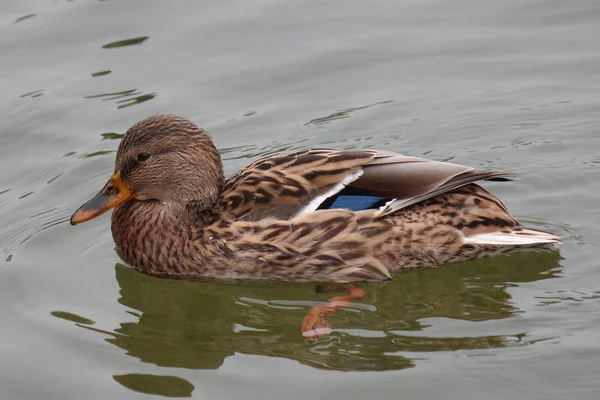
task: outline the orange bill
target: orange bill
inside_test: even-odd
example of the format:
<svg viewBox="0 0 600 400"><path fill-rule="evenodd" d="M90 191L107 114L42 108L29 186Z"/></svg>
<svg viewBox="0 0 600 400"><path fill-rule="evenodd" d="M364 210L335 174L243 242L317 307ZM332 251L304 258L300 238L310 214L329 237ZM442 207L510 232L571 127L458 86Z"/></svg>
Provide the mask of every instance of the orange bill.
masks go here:
<svg viewBox="0 0 600 400"><path fill-rule="evenodd" d="M134 197L134 192L127 188L120 176L120 171L117 171L108 181L102 190L80 207L71 217L70 222L72 226L92 219L117 206Z"/></svg>

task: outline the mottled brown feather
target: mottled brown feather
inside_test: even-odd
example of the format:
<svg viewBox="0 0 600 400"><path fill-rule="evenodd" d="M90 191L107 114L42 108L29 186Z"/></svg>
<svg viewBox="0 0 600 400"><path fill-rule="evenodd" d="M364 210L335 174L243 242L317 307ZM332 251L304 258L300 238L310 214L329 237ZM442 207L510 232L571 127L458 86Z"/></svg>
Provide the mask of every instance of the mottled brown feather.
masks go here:
<svg viewBox="0 0 600 400"><path fill-rule="evenodd" d="M560 241L555 235L523 228L508 212L500 200L473 182L503 176L500 172L474 170L468 167L375 150L355 151L316 149L267 157L254 162L226 181L223 177L220 157L208 135L189 121L179 117L166 115L154 117L134 125L126 134L117 152L116 171L127 170L122 182L136 194L134 198L116 207L112 217L112 234L122 257L139 270L156 275L186 277L270 279L301 281L336 281L345 282L388 279L398 269L428 267L545 246ZM385 208L355 212L339 209L302 212L310 202L339 187L342 183L374 194L397 199ZM142 164L133 161L139 152L151 152L152 157ZM506 240L507 245L487 244L486 240L492 242Z"/></svg>

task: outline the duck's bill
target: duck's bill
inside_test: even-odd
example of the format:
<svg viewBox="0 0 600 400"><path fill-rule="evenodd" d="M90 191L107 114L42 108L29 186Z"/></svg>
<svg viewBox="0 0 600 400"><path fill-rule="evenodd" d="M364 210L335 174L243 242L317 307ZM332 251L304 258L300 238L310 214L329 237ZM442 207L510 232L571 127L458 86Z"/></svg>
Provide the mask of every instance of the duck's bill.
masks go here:
<svg viewBox="0 0 600 400"><path fill-rule="evenodd" d="M90 220L123 203L134 197L134 192L127 188L121 179L120 172L116 172L108 181L102 190L84 204L71 216L70 223L74 225Z"/></svg>

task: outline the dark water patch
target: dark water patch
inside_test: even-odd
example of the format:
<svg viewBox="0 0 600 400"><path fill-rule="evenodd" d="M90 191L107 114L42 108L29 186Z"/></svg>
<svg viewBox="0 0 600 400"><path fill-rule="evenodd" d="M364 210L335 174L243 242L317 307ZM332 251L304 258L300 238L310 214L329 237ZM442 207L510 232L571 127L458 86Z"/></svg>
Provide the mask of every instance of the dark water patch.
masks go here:
<svg viewBox="0 0 600 400"><path fill-rule="evenodd" d="M142 103L150 100L154 98L158 94L154 93L150 93L152 94L146 94L137 96L129 99L123 100L116 102L120 105L117 108L119 109Z"/></svg>
<svg viewBox="0 0 600 400"><path fill-rule="evenodd" d="M36 16L37 15L36 13L32 13L18 18L14 21L15 24L31 18Z"/></svg>
<svg viewBox="0 0 600 400"><path fill-rule="evenodd" d="M23 94L18 97L23 98L28 97L31 98L35 98L39 97L43 95L43 89L39 90L37 90Z"/></svg>
<svg viewBox="0 0 600 400"><path fill-rule="evenodd" d="M136 89L129 89L127 90L90 95L83 97L86 99L93 99L100 98L104 101L118 100L116 103L118 104L117 108L120 109L151 100L152 99L157 96L157 93L144 94Z"/></svg>
<svg viewBox="0 0 600 400"><path fill-rule="evenodd" d="M63 172L62 172L57 175L53 177L45 183L48 184L49 184L53 182L63 175L65 173Z"/></svg>
<svg viewBox="0 0 600 400"><path fill-rule="evenodd" d="M117 151L115 150L101 150L93 152L82 154L82 155L78 157L81 159L85 159L93 157L105 155L109 154L114 153Z"/></svg>
<svg viewBox="0 0 600 400"><path fill-rule="evenodd" d="M125 90L116 92L110 92L91 95L85 96L84 98L86 99L103 98L103 100L110 100L117 99L133 94L138 94L137 89L127 89L129 90Z"/></svg>
<svg viewBox="0 0 600 400"><path fill-rule="evenodd" d="M135 45L141 44L149 38L149 36L142 36L140 37L133 38L129 39L126 39L109 43L102 46L102 48L107 49L117 48Z"/></svg>
<svg viewBox="0 0 600 400"><path fill-rule="evenodd" d="M358 107L349 108L340 110L326 116L313 119L303 125L310 125L312 124L317 125L326 123L341 119L349 118L353 112L370 108L377 105L381 105L391 103L396 100L386 100L388 101L383 101L364 106Z"/></svg>
<svg viewBox="0 0 600 400"><path fill-rule="evenodd" d="M142 393L168 397L191 397L195 388L193 384L186 380L175 376L163 376L147 374L133 374L113 375L114 380L123 386L131 390Z"/></svg>
<svg viewBox="0 0 600 400"><path fill-rule="evenodd" d="M69 312L63 311L52 311L50 314L55 317L79 324L86 325L92 325L96 322L92 320Z"/></svg>
<svg viewBox="0 0 600 400"><path fill-rule="evenodd" d="M106 133L102 133L101 136L102 136L102 140L111 140L122 139L124 136L124 134L122 134L114 132L108 132Z"/></svg>
<svg viewBox="0 0 600 400"><path fill-rule="evenodd" d="M582 161L582 165L583 165L591 167L596 167L599 163L600 165L600 157L596 156L594 158L588 161Z"/></svg>
<svg viewBox="0 0 600 400"><path fill-rule="evenodd" d="M92 77L99 77L104 76L111 73L111 70L102 70L104 71L100 71L92 73L91 74Z"/></svg>

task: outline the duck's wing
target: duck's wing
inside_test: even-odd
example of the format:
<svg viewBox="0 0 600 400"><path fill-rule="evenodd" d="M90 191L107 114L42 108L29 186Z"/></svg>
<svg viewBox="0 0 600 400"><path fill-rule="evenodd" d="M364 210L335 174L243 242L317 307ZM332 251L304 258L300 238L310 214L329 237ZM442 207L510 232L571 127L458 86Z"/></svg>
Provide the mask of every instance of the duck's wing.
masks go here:
<svg viewBox="0 0 600 400"><path fill-rule="evenodd" d="M316 210L323 201L340 191L350 183L358 178L363 171L363 166L376 158L376 151L340 151L324 149L314 149L295 153L280 154L260 159L240 171L226 182L220 201L221 207L238 219L254 221L270 217L287 220L303 212Z"/></svg>
<svg viewBox="0 0 600 400"><path fill-rule="evenodd" d="M325 149L314 149L295 153L281 154L264 158L256 161L226 181L220 201L221 208L239 220L255 221L265 218L290 219L303 213L323 209L345 208L354 211L365 209L379 208L382 216L467 184L480 180L497 179L509 174L501 172L478 170L460 165L406 156L397 153L373 150L357 151L344 151Z"/></svg>
<svg viewBox="0 0 600 400"><path fill-rule="evenodd" d="M379 151L376 158L365 166L364 172L360 178L351 183L352 187L360 189L389 200L381 210L381 215L385 215L471 183L483 180L491 180L506 181L511 173L498 171L480 170L457 164L434 161L422 158L406 156L390 152ZM501 207L506 211L505 206Z"/></svg>

